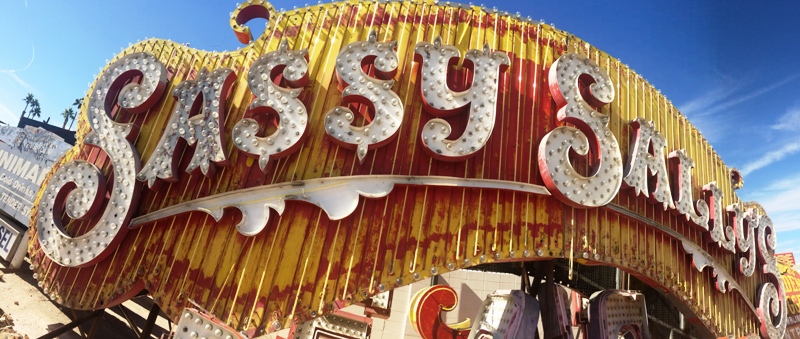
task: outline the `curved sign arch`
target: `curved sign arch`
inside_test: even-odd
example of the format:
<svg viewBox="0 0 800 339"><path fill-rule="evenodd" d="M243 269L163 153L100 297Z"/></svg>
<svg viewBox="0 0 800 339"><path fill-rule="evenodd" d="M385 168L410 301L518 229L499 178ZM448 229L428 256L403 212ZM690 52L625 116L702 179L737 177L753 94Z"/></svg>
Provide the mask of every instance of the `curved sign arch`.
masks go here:
<svg viewBox="0 0 800 339"><path fill-rule="evenodd" d="M230 18L233 29L247 46L234 52L204 52L160 38L142 41L122 51L100 73L88 92L79 124L80 142L55 166L38 195L29 250L37 277L48 295L70 308L88 309L111 307L145 288L170 317L178 318L191 299L235 329L269 332L427 277L488 262L543 260L576 257L580 262L618 266L674 297L685 312L715 335L782 337L787 322L783 284L775 262L775 231L762 208L738 200L729 169L695 128L657 90L616 59L565 32L503 12L478 7L434 2L344 2L318 5L281 13L259 0L240 5ZM250 17L267 17L270 23L262 36L252 40L244 26Z"/></svg>

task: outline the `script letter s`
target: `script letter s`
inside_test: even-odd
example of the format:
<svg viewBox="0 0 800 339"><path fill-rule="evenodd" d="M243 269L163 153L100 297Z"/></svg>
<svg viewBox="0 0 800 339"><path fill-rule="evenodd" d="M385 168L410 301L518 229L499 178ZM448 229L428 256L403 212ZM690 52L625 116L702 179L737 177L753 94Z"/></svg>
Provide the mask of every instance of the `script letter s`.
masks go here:
<svg viewBox="0 0 800 339"><path fill-rule="evenodd" d="M270 159L284 157L299 149L308 124L306 107L298 97L308 80L308 64L305 58L307 50L292 51L288 50L288 42L285 38L280 44L278 50L267 53L256 60L251 67L248 73L248 85L255 98L250 108L252 115L259 115L266 116L271 113L277 115L277 128L271 135L264 137L258 136L260 126L258 121L252 118L246 118L236 123L233 132L233 139L236 147L251 156L259 156L259 166L263 172ZM279 86L274 82L278 74L282 74L288 86L284 87Z"/></svg>
<svg viewBox="0 0 800 339"><path fill-rule="evenodd" d="M539 169L546 185L553 195L563 202L575 207L597 207L606 205L615 197L621 186L623 170L619 145L608 125L609 117L593 108L587 100L598 106L610 103L614 97L614 87L608 75L595 63L584 56L576 54L567 54L562 56L552 64L549 74L550 92L560 108L557 115L557 121L575 126L560 126L545 135L539 146L538 159ZM576 172L569 159L570 149L581 155L589 155L590 170L588 177Z"/></svg>
<svg viewBox="0 0 800 339"><path fill-rule="evenodd" d="M394 139L403 120L404 112L403 104L398 95L391 89L395 82L393 78L397 71L398 63L397 42L377 42L377 35L375 31L370 31L367 41L354 42L344 47L337 58L336 69L340 84L344 87L342 100L344 104L357 103L365 104L374 114L374 120L363 126L355 126L351 125L355 117L354 112L348 107L338 106L329 111L325 117L326 132L336 144L346 148L356 149L359 161L363 162L369 149L381 147ZM365 71L361 65L372 64L374 68L374 77Z"/></svg>
<svg viewBox="0 0 800 339"><path fill-rule="evenodd" d="M72 219L89 219L95 216L106 196L106 180L102 172L94 164L81 160L74 160L59 168L48 183L42 195L36 220L36 229L43 252L54 262L66 267L84 267L98 262L112 252L124 237L133 210L132 206L138 199L140 188L135 176L140 168L140 159L137 151L129 139L135 138L132 124L115 122L108 114L114 105L113 100L117 96L120 109L136 114L146 111L161 99L167 84L166 69L156 57L148 53L140 52L127 55L109 65L99 76L91 93L87 108L87 115L91 130L85 137L84 142L101 148L107 155L111 162L114 179L105 208L97 222L86 232L77 236L68 235L65 231L60 217L64 211Z"/></svg>

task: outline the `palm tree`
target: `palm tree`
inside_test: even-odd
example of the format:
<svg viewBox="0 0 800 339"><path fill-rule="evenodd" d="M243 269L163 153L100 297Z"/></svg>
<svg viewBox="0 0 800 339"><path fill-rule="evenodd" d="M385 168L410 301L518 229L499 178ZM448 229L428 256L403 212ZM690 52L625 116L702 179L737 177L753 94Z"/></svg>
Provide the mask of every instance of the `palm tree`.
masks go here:
<svg viewBox="0 0 800 339"><path fill-rule="evenodd" d="M76 107L76 111L72 113L71 118L70 126L69 128L71 131L74 122L77 115L80 111L83 105L84 99L85 98L78 98L77 100L76 98L72 105Z"/></svg>
<svg viewBox="0 0 800 339"><path fill-rule="evenodd" d="M72 104L72 106L75 106L77 110L80 110L81 106L82 107L84 100L84 98L76 98Z"/></svg>
<svg viewBox="0 0 800 339"><path fill-rule="evenodd" d="M36 99L34 97L32 93L28 93L26 97L22 100L25 101L25 108L24 108L22 113L22 117L25 117L26 111L29 105L33 103Z"/></svg>
<svg viewBox="0 0 800 339"><path fill-rule="evenodd" d="M40 105L38 101L38 99L33 99L32 103L31 104L31 110L29 116L29 117L38 118L41 116L41 110Z"/></svg>
<svg viewBox="0 0 800 339"><path fill-rule="evenodd" d="M70 118L74 120L76 113L71 107L69 108L64 110L61 114L64 119L65 119L63 125L62 124L62 129L66 128L66 125L69 120L70 122Z"/></svg>

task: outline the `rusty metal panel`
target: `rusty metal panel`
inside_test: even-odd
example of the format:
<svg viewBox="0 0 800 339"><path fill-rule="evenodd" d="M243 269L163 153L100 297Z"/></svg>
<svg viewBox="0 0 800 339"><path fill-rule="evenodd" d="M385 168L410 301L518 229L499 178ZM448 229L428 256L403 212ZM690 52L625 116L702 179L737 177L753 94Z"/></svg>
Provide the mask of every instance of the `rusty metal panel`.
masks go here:
<svg viewBox="0 0 800 339"><path fill-rule="evenodd" d="M111 190L132 184L137 195L123 211L129 215L101 258L85 264L65 263L66 249L59 261L39 239L49 224L37 224L52 211L34 209L29 250L38 281L54 300L71 308L96 309L114 305L145 289L174 321L191 299L233 328L263 333L326 314L384 291L445 272L489 262L567 258L585 264L618 266L674 298L692 319L718 336L778 333L760 321L758 309L782 292L780 278L760 268L751 277L738 273L743 250L728 251L709 237L709 223L691 221L686 215L704 216L701 210L682 211L627 188L613 192L609 202L595 208L566 200L560 186L543 178L547 135L558 128L580 126L579 120L561 121L554 63L576 55L597 66L595 71L606 75L614 95L607 104L591 103L591 114L607 115L607 128L618 150L621 164L631 158L636 137L630 122L641 117L665 138L665 153L683 149L694 164L687 181L670 171L671 204L679 204L676 193L690 193L690 200L713 201L705 185L715 181L725 206L740 203L730 179L731 171L687 119L658 91L618 60L565 32L502 12L479 7L427 1L385 2L354 1L317 5L280 13L266 3L254 2L240 5L231 21L237 36L246 41L245 17L261 13L270 17L265 33L240 50L223 53L200 51L167 40L153 39L135 44L116 55L102 75L140 53L150 55L163 65L162 93L142 112L120 104L116 96L81 110L78 139L99 134L94 109L104 105L110 121L138 126L126 136L142 164L174 161L175 179L121 181L114 177L114 153L82 142L57 163L46 182L77 180L64 174L77 159L96 165ZM479 74L464 55L499 52L509 63L490 78L498 84L489 137L469 156L452 160L429 149L423 133L435 117L447 122L453 140L470 136L471 107L436 115L424 93L423 56L414 50L422 42L436 44L437 38L460 53L445 68L448 92L469 92ZM387 77L376 63L352 69L363 72L361 80L385 86L398 96L402 117L393 136L370 145L363 154L327 132L336 122L326 118L338 105L352 108L352 130L370 125L377 130L381 112L373 112L363 98L348 104L342 93L347 75L337 74L339 54L354 43L369 41L371 31L376 43L395 41L396 58L379 59L397 64ZM291 146L274 151L262 169L258 156L245 152L235 138L267 137L292 124L281 118L277 96L265 114L253 108L259 98L249 75L260 57L279 50L283 40L288 51L305 51L305 85L295 84L288 66L272 73L254 74L296 95L307 118L305 131L285 141ZM225 161L211 162L207 170L186 171L216 132L176 144L172 158L160 159L161 137L172 128L172 114L179 109L187 110L190 119L207 119L215 112ZM236 78L218 104L208 98L209 111L181 105L179 85L221 68L230 68ZM94 236L95 225L109 223L98 213L72 220L62 206L68 187L51 197L46 183L36 201L53 203L53 222L68 240ZM598 149L585 156L572 154L567 160L580 176L593 177ZM106 88L119 95L123 84L105 84L100 75L85 97L88 103ZM758 264L771 267L769 238L758 239ZM254 118L262 131L249 136L234 127L245 118ZM152 80L147 69L126 79L133 84ZM592 81L575 77L584 97ZM717 224L731 226L730 216L717 214ZM680 159L672 157L659 160L680 169ZM770 224L748 232L772 232ZM483 100L493 93L482 93L471 100ZM118 208L108 202L99 208Z"/></svg>

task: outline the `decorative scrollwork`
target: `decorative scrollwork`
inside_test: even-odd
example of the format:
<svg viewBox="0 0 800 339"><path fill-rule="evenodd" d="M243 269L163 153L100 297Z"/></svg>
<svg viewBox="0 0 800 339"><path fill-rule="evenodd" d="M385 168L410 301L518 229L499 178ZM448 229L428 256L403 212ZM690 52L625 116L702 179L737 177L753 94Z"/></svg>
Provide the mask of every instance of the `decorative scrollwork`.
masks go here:
<svg viewBox="0 0 800 339"><path fill-rule="evenodd" d="M218 319L207 313L194 308L185 308L181 317L176 327L174 338L179 339L203 338L214 339L243 339L244 337L234 329L226 325Z"/></svg>
<svg viewBox="0 0 800 339"><path fill-rule="evenodd" d="M589 328L594 338L610 339L620 337L620 333L631 332L633 338L650 339L649 321L647 313L647 306L644 294L634 291L610 290L605 290L594 293L590 299L590 305L589 310L591 322L590 321Z"/></svg>
<svg viewBox="0 0 800 339"><path fill-rule="evenodd" d="M423 339L439 339L443 338L460 339L466 339L470 332L469 326L470 322L469 319L453 327L446 325L439 314L443 311L452 311L458 303L458 297L455 291L452 287L444 285L435 285L419 291L413 297L411 303L411 310L409 313L409 318L414 328L420 335Z"/></svg>
<svg viewBox="0 0 800 339"><path fill-rule="evenodd" d="M785 293L785 286L781 275L777 266L777 260L774 253L777 244L774 227L771 220L768 216L764 215L758 219L758 257L763 264L762 269L762 273L767 274L772 282L768 282L760 286L757 293L758 309L758 315L761 323L760 330L762 337L775 338L783 338L786 333L787 321L787 305Z"/></svg>
<svg viewBox="0 0 800 339"><path fill-rule="evenodd" d="M243 44L249 44L253 42L254 38L250 28L244 24L254 19L259 18L267 20L267 27L263 32L269 32L273 21L273 17L276 12L275 8L268 2L263 0L250 0L240 3L237 7L231 14L230 19L230 25L239 42Z"/></svg>
<svg viewBox="0 0 800 339"><path fill-rule="evenodd" d="M539 320L540 312L539 302L531 295L521 290L499 290L487 295L472 326L468 339L499 338L519 339L528 338L536 331Z"/></svg>
<svg viewBox="0 0 800 339"><path fill-rule="evenodd" d="M396 184L405 185L424 185L457 187L490 188L538 194L550 195L544 187L536 185L485 179L468 179L430 176L424 177L385 175L373 175L369 176L324 178L255 187L214 195L173 206L133 219L130 227L171 216L192 211L206 212L218 221L223 217L225 207L237 207L242 213L242 219L236 227L242 235L252 236L261 231L269 221L270 209L282 214L287 200L304 201L320 207L331 220L340 220L350 215L357 207L361 196L373 198L383 197L389 194Z"/></svg>
<svg viewBox="0 0 800 339"><path fill-rule="evenodd" d="M732 290L736 290L743 295L741 288L731 274L724 269L710 254L706 252L699 246L686 239L682 239L682 244L685 252L692 255L692 262L695 268L700 272L707 267L711 267L713 276L716 278L716 287L719 292L726 293ZM752 309L755 309L746 297L745 300Z"/></svg>
<svg viewBox="0 0 800 339"><path fill-rule="evenodd" d="M118 102L121 108L133 113L141 113L153 106L161 97L166 86L166 69L156 57L147 53L133 53L114 62L100 75L87 106L88 119L92 129L83 142L102 148L112 162L114 180L111 184L107 205L96 225L82 235L70 236L65 232L60 216L65 207L68 217L79 219L93 216L106 194L104 185L106 181L99 169L90 163L78 160L70 162L58 169L46 187L40 202L36 224L39 241L44 253L52 260L63 266L80 267L96 263L111 253L127 231L127 224L133 211L132 204L137 201L140 191L135 176L140 167L139 156L136 149L127 138L131 136L132 124L114 122L107 113L112 109L106 103L118 93ZM130 82L137 77L141 78L140 83Z"/></svg>

